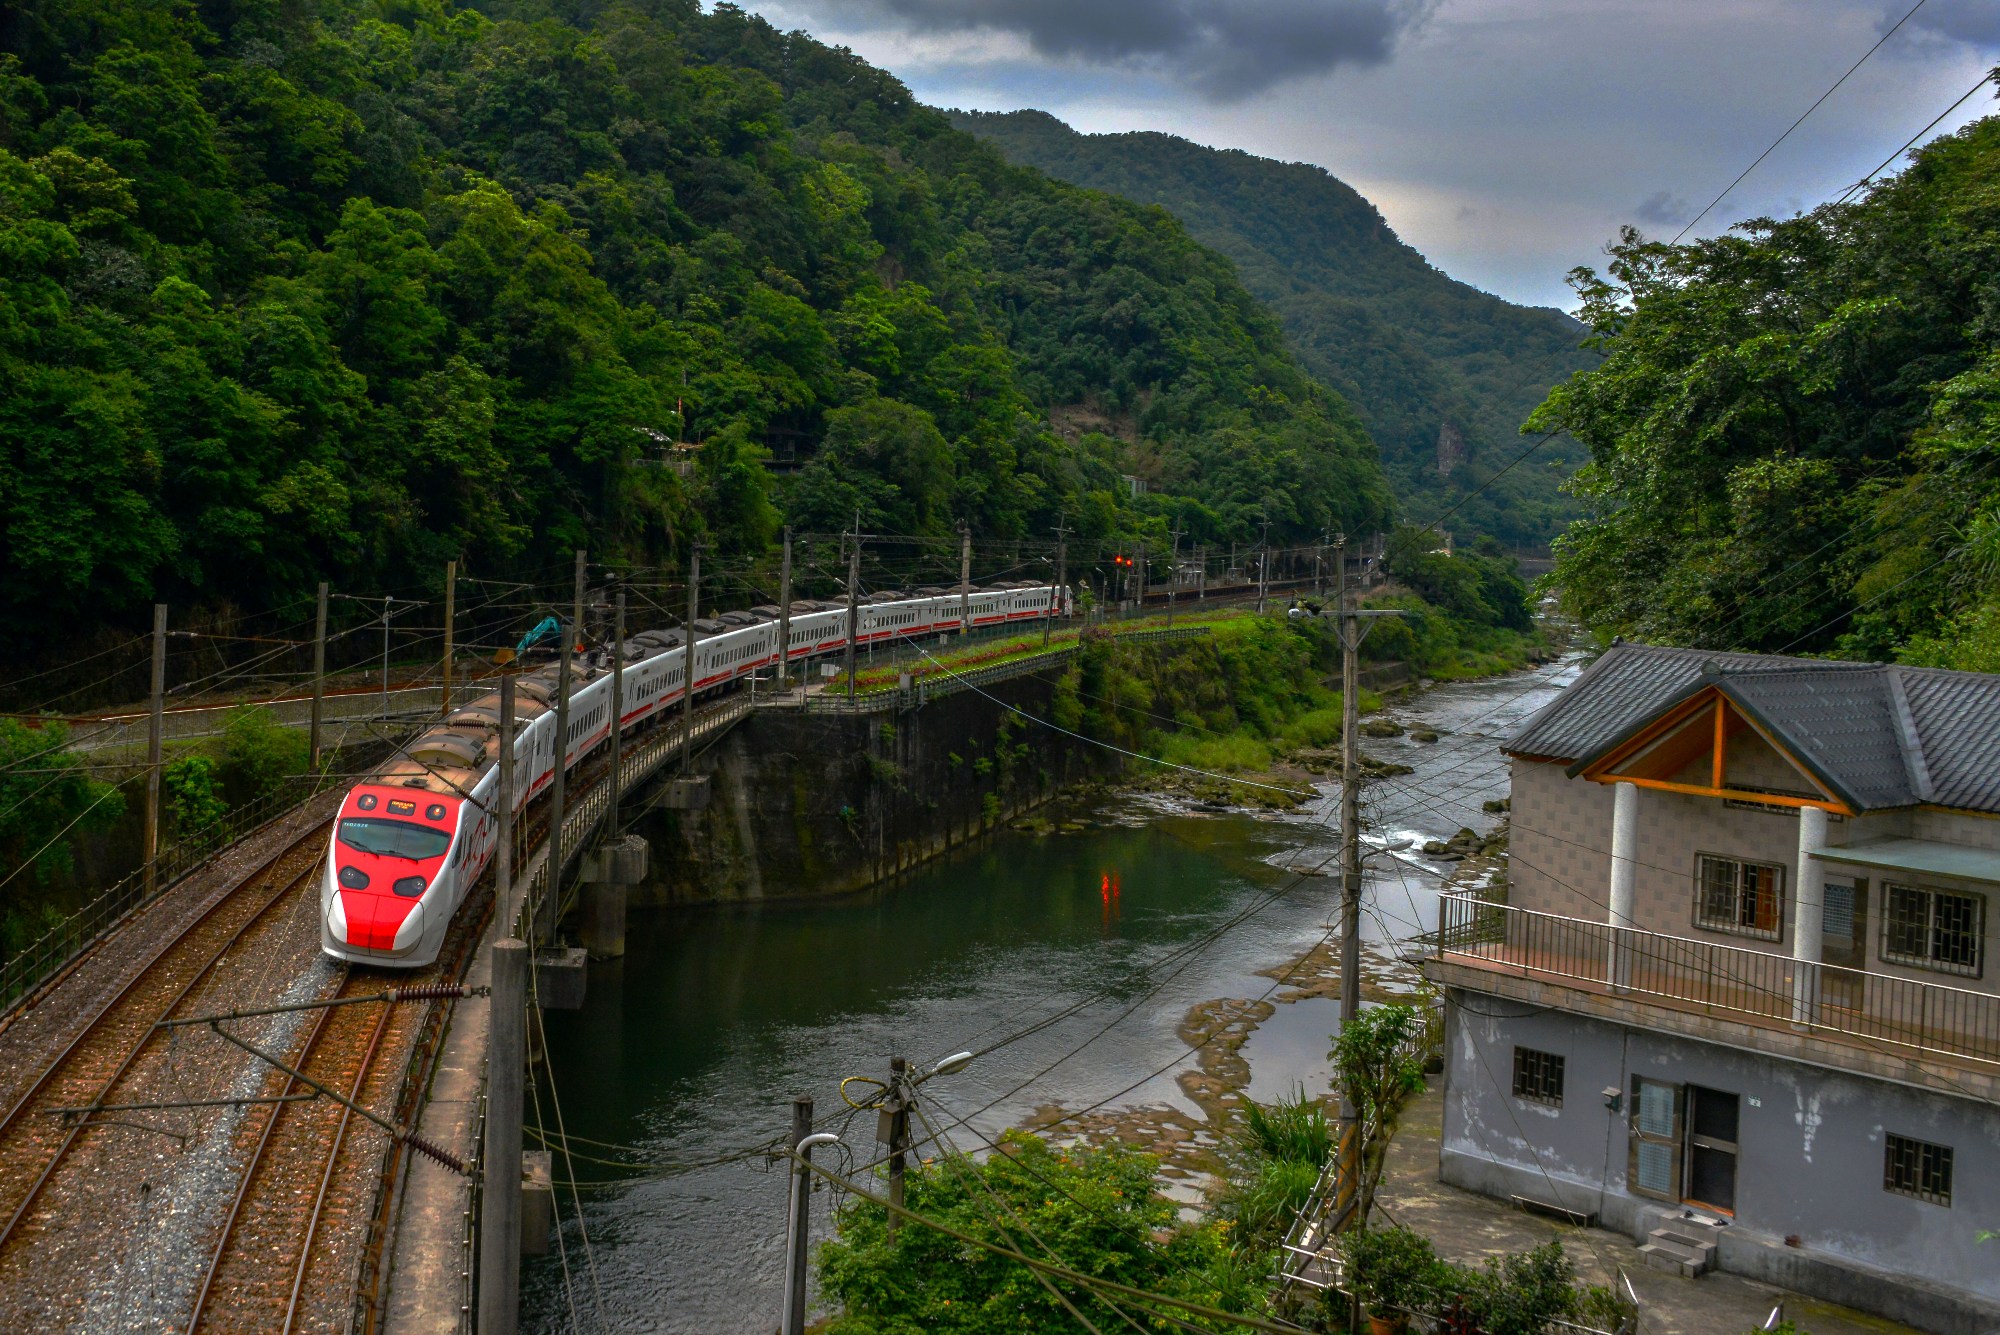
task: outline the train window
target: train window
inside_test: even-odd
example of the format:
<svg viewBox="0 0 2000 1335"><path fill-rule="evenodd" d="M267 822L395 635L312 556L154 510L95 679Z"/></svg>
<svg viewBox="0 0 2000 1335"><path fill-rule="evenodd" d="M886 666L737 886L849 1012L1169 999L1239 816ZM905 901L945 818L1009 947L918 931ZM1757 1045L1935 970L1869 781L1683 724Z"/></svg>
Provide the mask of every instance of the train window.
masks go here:
<svg viewBox="0 0 2000 1335"><path fill-rule="evenodd" d="M341 821L337 830L340 843L364 853L402 858L418 861L441 856L450 845L449 833L403 821L380 819L347 818Z"/></svg>

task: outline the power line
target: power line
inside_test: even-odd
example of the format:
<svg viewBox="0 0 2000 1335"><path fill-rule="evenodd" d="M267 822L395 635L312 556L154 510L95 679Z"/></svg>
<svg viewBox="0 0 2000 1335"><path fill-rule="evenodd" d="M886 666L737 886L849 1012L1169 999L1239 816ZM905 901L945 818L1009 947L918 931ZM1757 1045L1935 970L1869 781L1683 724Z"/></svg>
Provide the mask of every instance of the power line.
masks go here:
<svg viewBox="0 0 2000 1335"><path fill-rule="evenodd" d="M1885 170L1905 153L1919 140L1955 111L1987 84L2000 75L2000 68L1987 72L1947 108L1913 136L1860 181L1854 184L1835 201L1836 205L1845 203L1857 193L1872 183L1875 177Z"/></svg>
<svg viewBox="0 0 2000 1335"><path fill-rule="evenodd" d="M1927 0L1918 1L1891 27L1789 126L1745 168L1707 205L1676 234L1671 244L1676 244L1780 145L1823 103L1836 91L1913 16L1923 7Z"/></svg>

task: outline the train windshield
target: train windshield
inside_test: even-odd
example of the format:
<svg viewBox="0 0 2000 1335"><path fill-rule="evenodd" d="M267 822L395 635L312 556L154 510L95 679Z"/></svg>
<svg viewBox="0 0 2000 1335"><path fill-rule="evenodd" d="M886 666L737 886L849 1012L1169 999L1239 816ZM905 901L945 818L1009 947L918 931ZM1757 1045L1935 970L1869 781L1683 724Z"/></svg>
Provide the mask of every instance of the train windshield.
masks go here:
<svg viewBox="0 0 2000 1335"><path fill-rule="evenodd" d="M339 822L338 837L341 843L364 853L419 861L442 856L450 845L450 832L403 821L378 818L347 818Z"/></svg>

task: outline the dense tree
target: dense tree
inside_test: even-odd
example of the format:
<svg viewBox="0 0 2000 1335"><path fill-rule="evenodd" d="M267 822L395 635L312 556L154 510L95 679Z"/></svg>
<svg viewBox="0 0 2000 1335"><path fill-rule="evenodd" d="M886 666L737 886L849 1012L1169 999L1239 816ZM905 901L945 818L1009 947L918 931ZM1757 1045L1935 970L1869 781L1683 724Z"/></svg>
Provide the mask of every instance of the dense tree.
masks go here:
<svg viewBox="0 0 2000 1335"><path fill-rule="evenodd" d="M1580 508L1557 490L1582 455L1574 441L1558 437L1488 490L1480 486L1531 443L1517 440L1518 427L1551 386L1598 359L1580 344L1588 331L1560 311L1519 307L1447 277L1396 236L1376 209L1347 185L1309 164L1273 161L1152 132L1082 135L1042 111L1009 113L953 113L955 123L998 145L1013 159L1071 182L1170 210L1195 239L1233 260L1245 286L1279 316L1303 366L1353 404L1377 443L1406 517L1425 523L1448 508L1459 531L1495 535L1510 543L1546 543ZM1462 460L1440 472L1440 442L1457 441Z"/></svg>
<svg viewBox="0 0 2000 1335"><path fill-rule="evenodd" d="M1532 425L1571 430L1592 452L1574 487L1593 509L1559 544L1558 580L1569 608L1598 631L1695 645L1891 656L1965 667L2000 665L2000 262L2000 119L1985 119L1920 151L1901 175L1857 198L1784 221L1756 220L1721 238L1675 247L1626 232L1605 275L1581 269L1573 277L1606 362L1553 391Z"/></svg>
<svg viewBox="0 0 2000 1335"><path fill-rule="evenodd" d="M651 0L579 8L532 0L460 8L440 0L167 6L43 0L0 12L0 554L9 609L60 601L129 624L148 603L271 608L327 577L358 588L429 583L453 556L490 575L536 566L547 546L586 545L616 561L674 562L693 539L760 554L783 523L839 528L859 506L876 531L937 533L964 519L988 535L1045 532L1063 515L1086 537L1163 536L1176 517L1200 540L1246 539L1265 515L1277 540L1383 522L1389 498L1366 431L1342 402L1307 379L1229 267L1164 215L1018 169L855 57L726 6ZM774 442L809 461L794 479L764 466ZM658 468L661 445L689 444L693 469ZM1146 476L1155 494L1134 501L1119 474Z"/></svg>

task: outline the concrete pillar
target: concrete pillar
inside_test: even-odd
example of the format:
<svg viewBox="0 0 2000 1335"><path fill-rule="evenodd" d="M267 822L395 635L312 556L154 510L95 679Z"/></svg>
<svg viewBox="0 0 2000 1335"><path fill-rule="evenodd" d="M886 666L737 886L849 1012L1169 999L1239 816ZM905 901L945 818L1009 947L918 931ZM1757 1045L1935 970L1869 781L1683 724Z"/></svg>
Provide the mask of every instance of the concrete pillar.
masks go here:
<svg viewBox="0 0 2000 1335"><path fill-rule="evenodd" d="M524 1084L524 1033L529 950L524 942L509 937L493 945L487 1083L488 1104L484 1148L478 1329L481 1335L511 1335L517 1329L522 1220L520 1183Z"/></svg>
<svg viewBox="0 0 2000 1335"><path fill-rule="evenodd" d="M1625 931L1635 927L1634 906L1638 829L1638 787L1628 781L1613 784L1614 802L1607 925L1611 929L1607 966L1607 981L1616 988L1629 982L1629 941L1624 939Z"/></svg>
<svg viewBox="0 0 2000 1335"><path fill-rule="evenodd" d="M626 952L626 925L627 889L623 884L593 883L582 887L580 937L584 947L592 959L603 960L622 957Z"/></svg>
<svg viewBox="0 0 2000 1335"><path fill-rule="evenodd" d="M1826 845L1828 813L1819 807L1801 807L1793 894L1794 1024L1810 1025L1816 1017L1823 932L1824 872L1819 853Z"/></svg>

